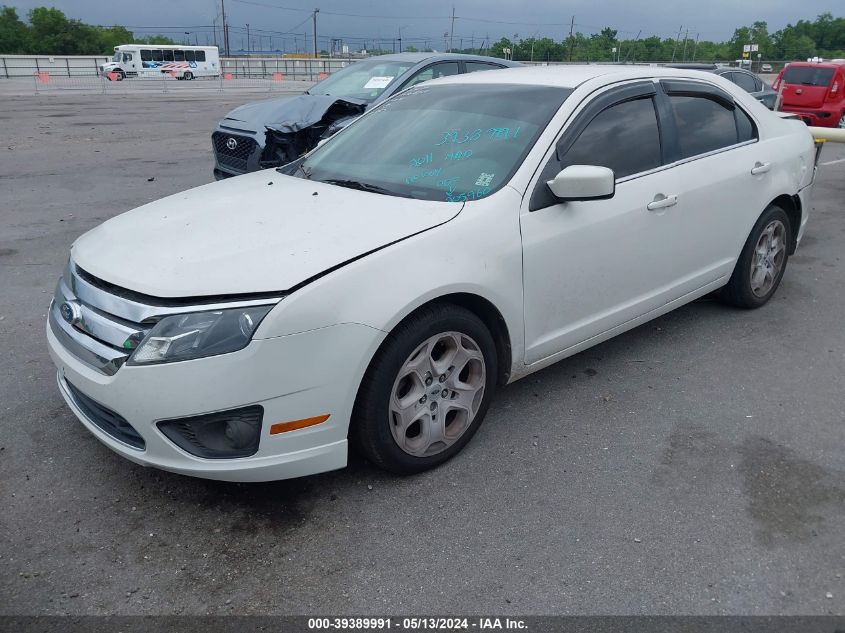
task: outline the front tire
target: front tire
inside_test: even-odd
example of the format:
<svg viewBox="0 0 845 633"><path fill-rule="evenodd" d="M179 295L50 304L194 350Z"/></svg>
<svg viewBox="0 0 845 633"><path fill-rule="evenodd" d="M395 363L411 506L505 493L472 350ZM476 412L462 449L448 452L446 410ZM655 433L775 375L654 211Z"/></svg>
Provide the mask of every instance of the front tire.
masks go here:
<svg viewBox="0 0 845 633"><path fill-rule="evenodd" d="M748 237L728 284L721 290L720 297L724 302L737 307L751 309L760 307L769 301L779 286L787 265L789 244L792 244L792 233L790 221L785 211L778 206L769 205L760 217Z"/></svg>
<svg viewBox="0 0 845 633"><path fill-rule="evenodd" d="M498 372L496 348L492 335L481 319L465 308L449 304L436 304L422 309L405 320L390 333L374 357L360 387L353 412L350 437L369 460L381 468L399 474L413 474L429 469L446 461L459 452L470 440L481 424L494 394Z"/></svg>

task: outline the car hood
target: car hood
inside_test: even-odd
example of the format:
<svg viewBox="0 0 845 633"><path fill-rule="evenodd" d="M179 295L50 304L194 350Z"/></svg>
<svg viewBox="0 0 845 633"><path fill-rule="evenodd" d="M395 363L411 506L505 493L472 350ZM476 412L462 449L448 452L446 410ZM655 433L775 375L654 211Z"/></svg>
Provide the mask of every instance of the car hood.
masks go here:
<svg viewBox="0 0 845 633"><path fill-rule="evenodd" d="M336 103L343 103L355 106L364 106L365 102L352 99L340 99L334 96L304 94L293 97L284 97L245 104L229 112L220 124L229 127L259 131L269 127L285 133L295 132L313 125L321 120L329 109Z"/></svg>
<svg viewBox="0 0 845 633"><path fill-rule="evenodd" d="M286 291L328 270L407 237L449 221L459 213L463 205L381 195L287 176L268 170L206 185L156 201L115 217L81 236L72 246L71 258L83 270L111 284L154 297L174 298Z"/></svg>

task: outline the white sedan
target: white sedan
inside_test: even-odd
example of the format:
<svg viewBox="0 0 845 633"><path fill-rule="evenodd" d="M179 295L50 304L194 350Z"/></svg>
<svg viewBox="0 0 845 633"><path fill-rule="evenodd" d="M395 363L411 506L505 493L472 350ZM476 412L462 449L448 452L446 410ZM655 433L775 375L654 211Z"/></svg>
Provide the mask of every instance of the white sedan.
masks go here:
<svg viewBox="0 0 845 633"><path fill-rule="evenodd" d="M478 429L498 388L715 290L727 304L754 309L770 300L804 231L815 169L813 140L802 122L782 119L726 79L692 70L613 66L512 69L458 76L409 89L374 109L313 152L282 169L257 172L175 195L113 218L77 239L51 305L47 333L62 395L85 426L108 447L134 462L194 476L237 481L277 480L345 467L350 440L375 464L398 473L415 473L442 463L462 449Z"/></svg>

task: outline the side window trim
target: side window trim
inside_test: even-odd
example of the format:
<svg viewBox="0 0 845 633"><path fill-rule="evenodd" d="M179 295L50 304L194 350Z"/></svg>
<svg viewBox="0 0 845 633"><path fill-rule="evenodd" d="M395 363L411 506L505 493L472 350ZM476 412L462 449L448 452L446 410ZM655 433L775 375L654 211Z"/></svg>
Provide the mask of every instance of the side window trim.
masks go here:
<svg viewBox="0 0 845 633"><path fill-rule="evenodd" d="M733 97L728 93L721 89L713 85L682 79L664 79L659 82L661 87L666 94L670 96L684 96L706 98L710 99L719 103L731 111L736 107Z"/></svg>
<svg viewBox="0 0 845 633"><path fill-rule="evenodd" d="M648 97L654 98L657 92L654 81L649 79L632 83L606 91L589 101L570 123L562 131L555 142L549 159L538 172L538 178L532 191L529 201L529 213L553 205L547 204L544 173L553 162L559 164L561 158L571 147L586 127L591 123L593 119L606 109L627 101ZM661 162L665 162L663 147L663 134L658 110L657 116L661 150ZM618 181L636 178L640 174L632 174ZM649 173L656 170L652 169L641 173Z"/></svg>

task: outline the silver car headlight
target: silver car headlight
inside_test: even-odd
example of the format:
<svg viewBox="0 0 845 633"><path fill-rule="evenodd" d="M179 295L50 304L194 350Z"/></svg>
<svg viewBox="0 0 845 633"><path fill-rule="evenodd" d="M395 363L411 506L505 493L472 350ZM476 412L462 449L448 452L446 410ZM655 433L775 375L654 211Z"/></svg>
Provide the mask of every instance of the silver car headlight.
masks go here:
<svg viewBox="0 0 845 633"><path fill-rule="evenodd" d="M244 348L248 344L261 321L274 306L270 305L207 311L168 316L157 322L131 355L128 364L139 365L183 361L233 352Z"/></svg>

